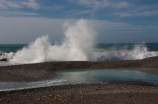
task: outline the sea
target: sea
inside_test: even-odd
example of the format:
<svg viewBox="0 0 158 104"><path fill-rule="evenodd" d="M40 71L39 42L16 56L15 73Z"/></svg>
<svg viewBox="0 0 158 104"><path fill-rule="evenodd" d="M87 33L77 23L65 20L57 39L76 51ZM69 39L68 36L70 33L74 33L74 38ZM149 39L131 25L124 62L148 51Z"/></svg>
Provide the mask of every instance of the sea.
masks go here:
<svg viewBox="0 0 158 104"><path fill-rule="evenodd" d="M148 48L146 49L150 52L154 51L154 52L158 51L158 43L145 43L141 42L143 43L96 43L95 45L95 49L102 50L109 50L114 49L118 50L125 49L131 51L129 50L133 50L136 45L139 45L145 48ZM0 44L0 51L7 52L7 53L12 52L17 52L17 51L22 49L23 48L28 46L30 44ZM54 45L53 43L52 45Z"/></svg>
<svg viewBox="0 0 158 104"><path fill-rule="evenodd" d="M73 47L69 47L64 45L63 44L59 45L44 43L40 43L36 40L34 43L28 44L0 44L0 51L3 51L4 53L3 58L5 58L9 61L7 62L1 62L0 65L1 66L18 64L37 63L41 62L58 61L105 61L124 60L133 60L142 59L150 57L158 56L158 43L137 43L139 44L133 43L98 43L93 46L93 49L91 46L91 49L87 50L82 47L81 48L77 46Z"/></svg>

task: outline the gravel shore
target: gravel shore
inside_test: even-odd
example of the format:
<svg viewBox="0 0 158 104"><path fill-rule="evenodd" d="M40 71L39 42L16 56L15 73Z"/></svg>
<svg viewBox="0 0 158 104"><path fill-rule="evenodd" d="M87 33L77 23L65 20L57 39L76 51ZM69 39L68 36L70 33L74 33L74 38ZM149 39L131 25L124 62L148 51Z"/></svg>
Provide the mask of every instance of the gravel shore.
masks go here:
<svg viewBox="0 0 158 104"><path fill-rule="evenodd" d="M0 103L3 104L157 104L158 100L158 89L157 87L145 84L136 84L130 85L126 84L122 85L116 84L94 84L90 85L73 85L57 86L40 88L30 89L21 90L11 91L0 92Z"/></svg>
<svg viewBox="0 0 158 104"><path fill-rule="evenodd" d="M96 62L82 61L73 61L55 62L50 62L31 64L18 65L10 66L1 66L0 69L0 81L28 81L26 82L31 81L43 80L51 78L55 76L56 76L55 71L71 69L73 70L81 68L93 69L110 68L119 68L136 67L153 68L158 68L158 57L151 57L149 58L148 58L140 60L131 60L113 61Z"/></svg>
<svg viewBox="0 0 158 104"><path fill-rule="evenodd" d="M100 84L78 85L74 85L56 86L39 88L27 89L11 91L1 91L0 94L0 104L157 104L158 100L158 87L149 84L143 83L133 83L127 84ZM69 62L51 62L32 64L21 65L9 66L4 66L0 67L0 81L15 81L19 82L24 81L34 81L47 79L51 78L55 76L55 71L62 70L70 69L74 70L78 68L86 68L91 69L96 68L94 69L105 68L122 68L133 67L154 68L158 69L158 57L150 57L152 58L148 58L140 60L133 60L115 61L93 62L77 61L73 62L67 61Z"/></svg>

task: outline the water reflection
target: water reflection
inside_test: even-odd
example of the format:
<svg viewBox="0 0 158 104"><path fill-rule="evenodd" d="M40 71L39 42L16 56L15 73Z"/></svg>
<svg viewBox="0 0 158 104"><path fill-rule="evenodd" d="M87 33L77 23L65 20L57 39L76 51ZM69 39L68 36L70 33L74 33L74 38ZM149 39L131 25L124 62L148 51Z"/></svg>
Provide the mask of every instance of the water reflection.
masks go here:
<svg viewBox="0 0 158 104"><path fill-rule="evenodd" d="M65 71L57 73L62 76L62 78L69 80L69 82L74 83L96 83L103 82L101 83L110 82L146 82L157 83L158 81L158 75L154 75L145 73L138 71L122 70L111 70L113 69L107 70L108 69L104 70L86 70L74 72L69 71L63 72Z"/></svg>

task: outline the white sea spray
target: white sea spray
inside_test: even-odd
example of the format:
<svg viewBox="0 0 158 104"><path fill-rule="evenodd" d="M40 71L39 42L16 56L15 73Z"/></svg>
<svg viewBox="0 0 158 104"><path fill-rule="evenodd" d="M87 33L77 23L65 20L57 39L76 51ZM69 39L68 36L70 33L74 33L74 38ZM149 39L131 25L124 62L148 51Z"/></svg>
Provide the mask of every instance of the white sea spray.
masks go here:
<svg viewBox="0 0 158 104"><path fill-rule="evenodd" d="M93 51L93 59L96 61L103 61L112 60L110 61L115 60L132 60L143 59L149 57L158 56L158 51L148 51L147 46L146 48L145 44L139 44L135 45L133 49L129 50L125 48L119 49L114 49L116 48L112 49L99 51Z"/></svg>
<svg viewBox="0 0 158 104"><path fill-rule="evenodd" d="M74 23L65 22L64 26L65 30L63 33L65 34L65 38L61 44L56 44L52 45L47 34L38 38L33 42L29 44L29 45L14 53L13 52L7 53L6 52L4 57L8 58L8 63L0 63L0 66L4 65L13 64L19 64L36 63L40 62L57 61L96 61L117 60L132 60L141 59L149 57L158 56L158 51L149 51L147 47L146 47L144 43L135 45L133 49L128 50L126 46L120 49L113 48L109 49L95 50L94 46L96 42L96 34L97 34L93 29L91 25L91 21L82 19Z"/></svg>
<svg viewBox="0 0 158 104"><path fill-rule="evenodd" d="M93 30L89 21L87 20L83 20L83 19L78 21L74 24L68 23L67 22L63 25L66 29L64 33L65 33L65 39L61 45L51 45L48 35L43 36L36 39L35 42L31 43L28 47L25 47L17 52L15 54L10 60L11 62L20 63L33 63L51 61L86 61L90 60L91 55L95 41L95 37L96 33Z"/></svg>

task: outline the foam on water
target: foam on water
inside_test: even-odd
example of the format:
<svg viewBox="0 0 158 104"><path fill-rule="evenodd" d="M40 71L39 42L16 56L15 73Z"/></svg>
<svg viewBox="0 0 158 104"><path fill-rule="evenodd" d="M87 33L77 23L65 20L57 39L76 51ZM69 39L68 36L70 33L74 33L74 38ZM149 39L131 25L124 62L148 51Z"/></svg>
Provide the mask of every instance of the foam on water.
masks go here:
<svg viewBox="0 0 158 104"><path fill-rule="evenodd" d="M135 45L134 49L129 50L125 47L119 50L114 48L113 49L103 50L95 50L94 48L96 32L92 29L91 23L87 20L85 20L81 19L74 24L69 23L65 23L64 25L65 29L64 34L65 34L65 38L62 44L58 45L57 44L53 45L50 43L48 35L45 35L36 39L35 42L30 43L28 46L20 50L15 53L11 52L12 53L5 53L4 56L5 57L9 60L8 63L0 63L2 65L15 64L34 63L40 62L55 61L96 61L115 60L130 60L141 59L154 56L158 56L158 51L148 51L147 47L143 44Z"/></svg>
<svg viewBox="0 0 158 104"><path fill-rule="evenodd" d="M143 59L149 57L158 56L158 51L148 51L148 50L144 43L138 45L137 46L136 44L132 50L125 49L127 48L125 47L123 48L118 50L114 48L112 49L106 50L102 50L100 51L101 50L95 51L93 53L94 58L93 60L101 61L110 60L130 60Z"/></svg>

